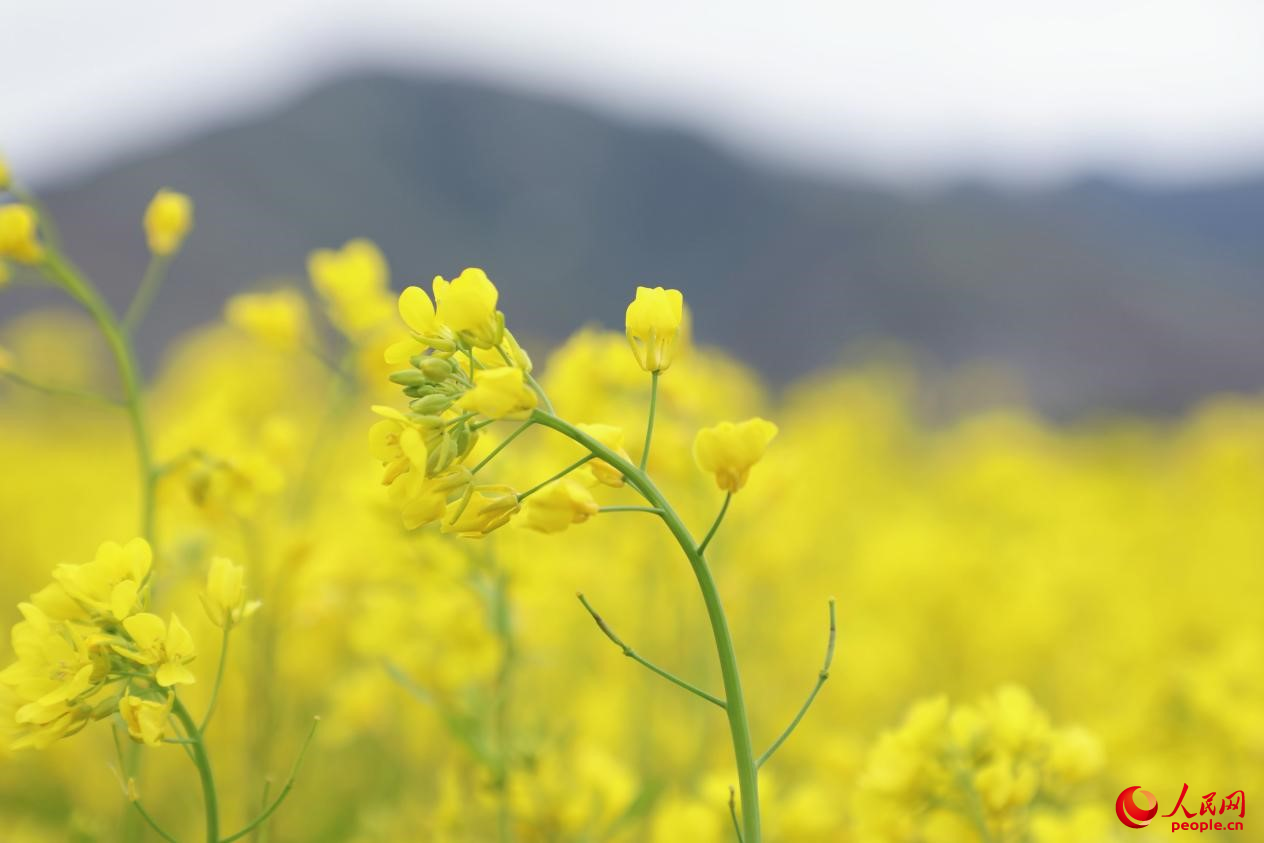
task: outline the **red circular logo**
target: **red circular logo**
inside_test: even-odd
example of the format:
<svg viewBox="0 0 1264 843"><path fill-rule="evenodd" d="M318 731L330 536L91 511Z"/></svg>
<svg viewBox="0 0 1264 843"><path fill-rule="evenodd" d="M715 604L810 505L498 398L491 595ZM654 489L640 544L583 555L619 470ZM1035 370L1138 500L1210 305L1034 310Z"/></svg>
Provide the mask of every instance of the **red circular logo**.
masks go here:
<svg viewBox="0 0 1264 843"><path fill-rule="evenodd" d="M1121 792L1116 801L1116 812L1118 817L1123 824L1131 828L1142 828L1148 826L1157 814L1158 808L1157 800L1153 793L1141 789L1137 786L1131 786Z"/></svg>

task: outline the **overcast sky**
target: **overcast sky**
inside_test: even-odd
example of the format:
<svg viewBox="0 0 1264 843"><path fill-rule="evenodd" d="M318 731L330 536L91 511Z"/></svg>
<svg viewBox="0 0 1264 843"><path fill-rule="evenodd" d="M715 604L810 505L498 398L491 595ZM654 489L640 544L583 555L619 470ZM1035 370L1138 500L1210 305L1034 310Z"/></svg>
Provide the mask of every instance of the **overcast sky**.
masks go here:
<svg viewBox="0 0 1264 843"><path fill-rule="evenodd" d="M277 102L342 66L365 60L420 70L439 70L552 93L633 118L683 123L759 154L911 183L969 174L1027 183L1104 169L1164 181L1221 177L1264 168L1264 3L1259 0L953 0L659 2L616 3L425 0L219 0L215 3L0 0L0 42L5 50L0 89L0 147L20 171L34 179L63 176Z"/></svg>

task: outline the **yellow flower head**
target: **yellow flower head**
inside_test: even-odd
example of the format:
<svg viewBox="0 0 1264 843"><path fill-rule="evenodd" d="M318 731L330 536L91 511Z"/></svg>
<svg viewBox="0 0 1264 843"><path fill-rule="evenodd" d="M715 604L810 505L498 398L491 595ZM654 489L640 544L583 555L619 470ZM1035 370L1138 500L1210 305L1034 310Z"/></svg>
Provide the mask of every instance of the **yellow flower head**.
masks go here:
<svg viewBox="0 0 1264 843"><path fill-rule="evenodd" d="M132 739L153 746L160 746L166 735L168 718L173 706L174 696L169 694L165 703L161 703L143 699L126 693L119 701L119 713Z"/></svg>
<svg viewBox="0 0 1264 843"><path fill-rule="evenodd" d="M662 372L671 365L683 318L683 298L680 291L673 289L638 287L634 301L628 307L626 313L626 334L637 361L643 370L651 372Z"/></svg>
<svg viewBox="0 0 1264 843"><path fill-rule="evenodd" d="M745 485L751 468L761 459L769 442L776 436L778 429L775 424L760 418L754 418L740 423L723 422L716 426L700 430L696 436L693 447L693 454L696 463L703 471L714 474L719 488L730 493L736 493Z"/></svg>
<svg viewBox="0 0 1264 843"><path fill-rule="evenodd" d="M481 537L504 525L519 509L518 496L511 487L503 485L474 486L471 493L452 503L446 509L441 529L445 533L456 533L464 537Z"/></svg>
<svg viewBox="0 0 1264 843"><path fill-rule="evenodd" d="M143 538L134 538L125 545L110 541L101 544L92 561L81 565L61 564L54 569L53 577L71 598L89 612L122 620L140 607L142 590L152 566L152 550Z"/></svg>
<svg viewBox="0 0 1264 843"><path fill-rule="evenodd" d="M164 188L157 192L146 209L143 220L143 225L150 251L156 255L166 256L178 251L193 224L193 205L189 197L181 193Z"/></svg>
<svg viewBox="0 0 1264 843"><path fill-rule="evenodd" d="M234 625L253 613L261 604L257 601L246 602L244 583L244 568L223 557L216 557L212 560L208 573L206 587L202 597L203 603L209 618L217 626L222 627Z"/></svg>
<svg viewBox="0 0 1264 843"><path fill-rule="evenodd" d="M17 732L14 748L28 747L43 748L58 739L79 730L86 722L91 707L80 703L94 692L105 678L105 672L94 658L83 636L75 626L54 621L42 610L30 602L18 605L24 619L12 628L11 639L16 661L0 672L0 683L12 690L18 704L13 714L13 723Z"/></svg>
<svg viewBox="0 0 1264 843"><path fill-rule="evenodd" d="M399 508L402 521L406 529L413 530L438 520L444 516L450 499L455 495L461 494L471 481L469 470L459 466L429 478L421 471L411 471L389 487L390 497Z"/></svg>
<svg viewBox="0 0 1264 843"><path fill-rule="evenodd" d="M225 307L225 318L230 324L266 344L284 351L297 350L310 332L307 302L298 292L289 289L266 293L245 293L231 297Z"/></svg>
<svg viewBox="0 0 1264 843"><path fill-rule="evenodd" d="M44 257L44 250L38 239L39 220L36 211L26 204L9 204L0 206L0 258L8 258L21 263L36 263Z"/></svg>
<svg viewBox="0 0 1264 843"><path fill-rule="evenodd" d="M160 686L169 687L178 684L191 684L197 681L186 665L195 657L194 644L190 634L174 613L170 617L170 623L166 624L156 615L149 613L140 613L123 620L124 628L135 644L135 648L114 645L115 651L136 663L149 666L157 666L156 679Z"/></svg>
<svg viewBox="0 0 1264 843"><path fill-rule="evenodd" d="M384 465L383 484L389 485L402 475L414 469L419 476L424 477L429 453L420 428L403 414L393 408L379 405L373 407L374 412L383 417L370 428L369 438L370 452Z"/></svg>
<svg viewBox="0 0 1264 843"><path fill-rule="evenodd" d="M392 308L392 300L389 289L389 269L385 259L375 244L368 240L358 239L348 242L341 250L318 250L309 255L308 266L312 286L327 304L330 317L340 330L352 337L361 337L389 322Z"/></svg>
<svg viewBox="0 0 1264 843"><path fill-rule="evenodd" d="M524 372L520 368L503 366L498 368L477 370L474 375L474 387L464 394L457 403L460 408L479 413L489 418L497 419L520 415L534 409L537 403L537 394L525 384Z"/></svg>
<svg viewBox="0 0 1264 843"><path fill-rule="evenodd" d="M437 303L436 314L438 321L474 347L493 348L500 344L504 329L503 315L497 311L498 291L482 269L468 267L455 279L448 281L437 275L433 282L434 297Z"/></svg>
<svg viewBox="0 0 1264 843"><path fill-rule="evenodd" d="M588 488L574 479L567 477L554 482L527 498L523 506L522 516L516 523L523 527L544 533L558 533L572 524L582 523L599 511L599 506Z"/></svg>
<svg viewBox="0 0 1264 843"><path fill-rule="evenodd" d="M579 424L577 428L628 461L631 460L624 447L624 432L622 428L603 424ZM605 485L618 488L624 484L624 475L604 460L594 459L587 466L596 480Z"/></svg>

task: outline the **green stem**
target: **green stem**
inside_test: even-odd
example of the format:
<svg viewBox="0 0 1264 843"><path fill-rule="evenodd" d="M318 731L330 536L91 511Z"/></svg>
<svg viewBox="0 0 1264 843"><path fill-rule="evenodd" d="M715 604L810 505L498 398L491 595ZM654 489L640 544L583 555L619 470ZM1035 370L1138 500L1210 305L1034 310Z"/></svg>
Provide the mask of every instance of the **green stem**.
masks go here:
<svg viewBox="0 0 1264 843"><path fill-rule="evenodd" d="M761 767L780 747L789 737L806 714L823 686L828 679L836 643L836 626L835 601L831 598L829 602L829 631L827 649L823 665L813 689L791 722L783 732L774 742L757 760L757 766Z"/></svg>
<svg viewBox="0 0 1264 843"><path fill-rule="evenodd" d="M207 843L219 843L219 822L217 794L210 762L201 733L183 703L176 696L173 700L172 712L181 724L188 738L194 741L191 747L192 757L200 777L204 803L206 836Z"/></svg>
<svg viewBox="0 0 1264 843"><path fill-rule="evenodd" d="M718 589L705 558L698 550L686 526L651 479L628 461L570 423L550 414L536 409L531 416L537 423L554 430L576 442L621 472L629 483L653 506L662 510L662 518L688 559L702 594L712 630L724 685L724 695L739 782L745 843L762 843L758 785L758 776L745 701L734 644Z"/></svg>
<svg viewBox="0 0 1264 843"><path fill-rule="evenodd" d="M648 661L637 653L618 636L601 615L597 613L582 593L578 593L577 597L605 636L621 649L624 655L645 667L657 675L678 686L723 709L727 708L724 701Z"/></svg>
<svg viewBox="0 0 1264 843"><path fill-rule="evenodd" d="M42 383L33 380L15 371L0 371L0 375L7 378L17 384L33 390L53 396L74 398L115 407L123 406L119 402L112 398L85 390L74 388Z"/></svg>
<svg viewBox="0 0 1264 843"><path fill-rule="evenodd" d="M729 786L729 798L728 803L729 811L733 826L737 837L738 843L744 843L744 839L736 807L736 795L734 787Z"/></svg>
<svg viewBox="0 0 1264 843"><path fill-rule="evenodd" d="M141 534L152 545L154 541L154 499L156 476L144 415L143 395L138 364L129 338L108 305L82 275L59 255L50 251L43 265L45 271L83 305L97 324L115 360L124 392L124 402L133 432L136 447L141 499Z"/></svg>
<svg viewBox="0 0 1264 843"><path fill-rule="evenodd" d="M510 730L509 713L510 685L516 657L516 649L513 637L513 626L508 591L508 577L502 570L494 573L494 583L492 599L493 623L502 645L502 658L496 679L496 694L494 712L494 725L496 732L496 787L498 795L497 815L498 843L509 843L512 839L512 821L509 786L510 754Z"/></svg>
<svg viewBox="0 0 1264 843"><path fill-rule="evenodd" d="M472 475L476 474L515 439L534 424L529 418L514 430L471 470Z"/></svg>
<svg viewBox="0 0 1264 843"><path fill-rule="evenodd" d="M166 271L170 263L170 255L156 255L152 255L140 284L123 318L122 327L129 334L133 333L145 317L166 276Z"/></svg>
<svg viewBox="0 0 1264 843"><path fill-rule="evenodd" d="M273 802L266 807L257 818L240 830L222 839L219 843L230 843L243 837L265 822L280 806L285 800L294 786L299 769L319 723L319 718L315 718L296 758L289 777L281 791Z"/></svg>
<svg viewBox="0 0 1264 843"><path fill-rule="evenodd" d="M616 506L604 506L599 509L599 513L637 512L641 512L662 515L662 510L653 507L614 505Z"/></svg>
<svg viewBox="0 0 1264 843"><path fill-rule="evenodd" d="M594 455L590 453L584 457L560 471L556 474L530 488L517 496L520 503L536 492L554 482L561 479L567 475L593 459Z"/></svg>
<svg viewBox="0 0 1264 843"><path fill-rule="evenodd" d="M204 734L209 724L216 706L226 667L232 621L230 617L225 617L222 638L220 659L208 704L199 728L200 733Z"/></svg>
<svg viewBox="0 0 1264 843"><path fill-rule="evenodd" d="M660 371L653 371L651 375L651 392L645 438L639 464L640 471L645 472L649 456L655 419Z"/></svg>
<svg viewBox="0 0 1264 843"><path fill-rule="evenodd" d="M732 498L732 493L728 492L725 497L721 508L717 516L698 548L698 553L703 554L720 526L724 518Z"/></svg>

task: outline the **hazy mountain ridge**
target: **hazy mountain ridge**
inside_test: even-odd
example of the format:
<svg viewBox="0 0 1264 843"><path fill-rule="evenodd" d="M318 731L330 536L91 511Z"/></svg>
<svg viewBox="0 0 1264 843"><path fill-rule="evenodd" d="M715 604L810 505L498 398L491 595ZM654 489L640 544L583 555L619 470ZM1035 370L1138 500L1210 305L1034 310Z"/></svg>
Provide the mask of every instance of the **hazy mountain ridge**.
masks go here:
<svg viewBox="0 0 1264 843"><path fill-rule="evenodd" d="M1017 367L1042 407L1060 411L1099 406L1171 407L1215 389L1258 389L1264 372L1264 243L1256 232L1264 211L1264 180L1170 190L1139 189L1096 180L1028 196L966 186L921 198L756 166L683 132L621 124L557 102L449 80L409 80L365 73L322 87L274 114L215 131L53 191L47 197L73 253L120 300L143 271L137 217L155 187L169 184L194 195L199 223L144 340L150 355L179 331L218 313L227 294L264 277L302 274L307 251L364 235L379 241L390 260L398 285L483 265L502 287L505 311L524 335L553 340L595 317L617 326L633 284L659 283L686 289L702 339L726 345L777 380L834 360L843 347L868 337L901 339L946 364L988 356Z"/></svg>

